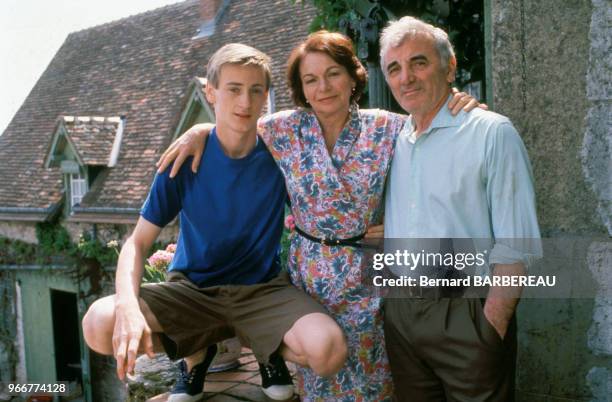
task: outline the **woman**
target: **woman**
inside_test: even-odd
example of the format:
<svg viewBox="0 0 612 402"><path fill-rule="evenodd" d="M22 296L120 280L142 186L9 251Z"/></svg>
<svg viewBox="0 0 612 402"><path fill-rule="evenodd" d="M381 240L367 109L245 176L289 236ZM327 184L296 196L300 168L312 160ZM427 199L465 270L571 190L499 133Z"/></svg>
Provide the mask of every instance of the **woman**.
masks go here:
<svg viewBox="0 0 612 402"><path fill-rule="evenodd" d="M396 138L404 123L406 117L381 110L359 110L357 102L366 85L367 72L354 53L351 40L338 33L320 31L311 35L293 50L288 61L288 78L293 100L299 108L260 118L259 133L285 176L297 231L292 233L288 267L294 285L300 287L328 309L347 335L349 354L345 367L333 378L316 377L309 369L299 369L298 388L304 400L363 401L378 401L391 399L392 387L382 329L381 302L361 280L362 272L366 263L363 250L352 245L362 238L368 227L380 223L384 182L390 163ZM161 167L165 166L182 152L174 167L189 154L201 153L203 128L195 126L162 156ZM459 107L473 102L463 99ZM338 239L343 245L331 246Z"/></svg>

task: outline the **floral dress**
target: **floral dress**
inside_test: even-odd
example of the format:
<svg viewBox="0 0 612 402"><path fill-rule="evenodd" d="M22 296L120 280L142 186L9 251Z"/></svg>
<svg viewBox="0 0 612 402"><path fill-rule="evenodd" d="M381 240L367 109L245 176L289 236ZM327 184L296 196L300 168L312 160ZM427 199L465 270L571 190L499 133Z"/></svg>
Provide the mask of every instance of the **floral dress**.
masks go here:
<svg viewBox="0 0 612 402"><path fill-rule="evenodd" d="M340 135L330 157L317 119L313 112L305 110L279 112L260 120L259 132L285 176L296 226L318 238L350 238L364 233L368 226L380 223L383 192L396 138L404 122L405 117L380 110L359 110L353 107L346 125ZM304 401L371 401L391 400L392 385L384 341L380 308L381 302L361 281L365 263L363 251L354 247L321 245L292 232L288 266L293 284L303 289L326 308L344 331L348 344L348 358L345 365L335 377L327 378L318 377L308 368L298 369L298 389Z"/></svg>

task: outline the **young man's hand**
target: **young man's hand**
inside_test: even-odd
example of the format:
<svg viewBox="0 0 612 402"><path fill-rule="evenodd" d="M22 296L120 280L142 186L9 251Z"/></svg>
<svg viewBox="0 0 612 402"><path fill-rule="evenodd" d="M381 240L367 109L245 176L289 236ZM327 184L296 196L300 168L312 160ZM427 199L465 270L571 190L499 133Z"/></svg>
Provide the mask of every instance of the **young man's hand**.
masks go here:
<svg viewBox="0 0 612 402"><path fill-rule="evenodd" d="M202 157L207 137L213 129L214 125L209 123L202 123L193 126L173 142L169 147L162 155L156 164L158 168L158 173L161 173L174 161L172 169L170 173L170 178L175 177L185 160L190 156L194 156L191 167L192 171L196 173Z"/></svg>
<svg viewBox="0 0 612 402"><path fill-rule="evenodd" d="M485 104L480 104L477 99L474 98L470 95L464 92L459 92L458 89L453 87L452 90L452 97L449 102L448 106L451 111L452 115L458 114L462 110L468 112L478 107L484 110L488 110L488 106Z"/></svg>
<svg viewBox="0 0 612 402"><path fill-rule="evenodd" d="M112 340L113 349L117 367L117 374L120 380L124 380L127 374L133 374L140 344L149 358L154 356L152 333L138 305L118 305L115 310L115 323Z"/></svg>

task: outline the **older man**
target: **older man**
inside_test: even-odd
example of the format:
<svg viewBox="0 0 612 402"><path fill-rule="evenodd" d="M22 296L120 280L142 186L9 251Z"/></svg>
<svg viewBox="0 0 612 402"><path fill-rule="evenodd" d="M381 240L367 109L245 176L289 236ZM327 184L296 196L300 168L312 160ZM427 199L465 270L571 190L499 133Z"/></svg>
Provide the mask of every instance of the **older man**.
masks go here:
<svg viewBox="0 0 612 402"><path fill-rule="evenodd" d="M388 183L385 211L385 237L396 239L490 238L494 245L488 260L493 275L522 275L531 254L539 254L539 241L533 250L517 249L502 239L538 239L540 235L536 216L532 175L526 150L514 127L506 117L480 109L452 116L446 106L456 69L456 59L447 35L440 29L411 17L405 17L388 25L381 35L381 63L388 83L397 101L411 116L398 140ZM486 299L450 298L433 289L401 289L392 291L385 301L385 332L397 399L413 401L513 401L516 340L514 313L521 289L510 294L492 286Z"/></svg>

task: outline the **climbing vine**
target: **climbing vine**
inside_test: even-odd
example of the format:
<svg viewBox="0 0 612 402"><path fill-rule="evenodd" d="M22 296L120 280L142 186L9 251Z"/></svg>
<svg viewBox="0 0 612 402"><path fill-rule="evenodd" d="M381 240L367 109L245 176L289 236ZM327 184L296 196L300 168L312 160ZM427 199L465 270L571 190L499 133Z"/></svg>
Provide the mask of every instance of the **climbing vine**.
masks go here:
<svg viewBox="0 0 612 402"><path fill-rule="evenodd" d="M66 229L58 222L46 222L36 224L36 235L38 244L31 244L19 240L0 237L0 265L51 264L69 265L79 259L84 258L96 259L101 265L106 266L116 264L117 258L117 253L115 249L101 242L85 232L81 236L78 243L74 243Z"/></svg>

